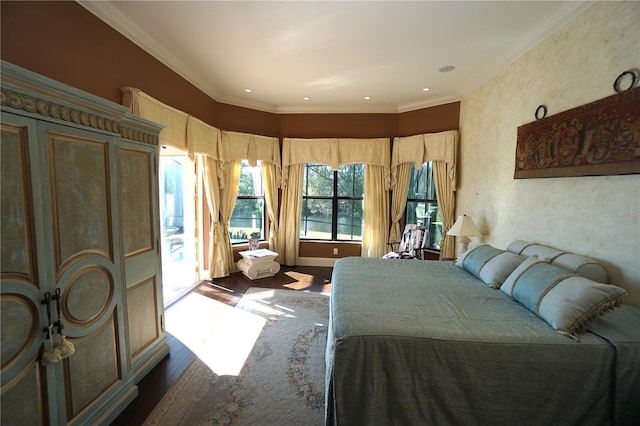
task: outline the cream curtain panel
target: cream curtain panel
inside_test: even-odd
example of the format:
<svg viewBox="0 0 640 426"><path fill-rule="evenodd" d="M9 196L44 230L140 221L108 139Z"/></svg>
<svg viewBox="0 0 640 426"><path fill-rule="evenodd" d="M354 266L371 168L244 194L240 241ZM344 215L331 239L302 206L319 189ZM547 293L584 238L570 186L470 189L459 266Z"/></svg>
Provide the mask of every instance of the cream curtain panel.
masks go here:
<svg viewBox="0 0 640 426"><path fill-rule="evenodd" d="M399 220L395 222L398 211L404 211L408 186L409 177L404 164L422 164L428 161L432 161L434 165L434 173L436 189L436 194L443 222L443 241L441 245L441 258L449 258L454 257L454 245L451 237L446 234L453 224L455 217L455 196L457 177L456 166L459 134L457 130L394 138L391 173L392 186L394 190L404 194L403 200L394 193L392 208L392 227L390 231L390 240L394 241L399 234Z"/></svg>
<svg viewBox="0 0 640 426"><path fill-rule="evenodd" d="M285 185L283 181L282 200L279 223L278 243L278 250L280 263L286 265L296 265L299 254L299 244L300 220L302 201L302 189L304 170L304 164L296 164L288 167L288 183Z"/></svg>
<svg viewBox="0 0 640 426"><path fill-rule="evenodd" d="M199 155L198 160L203 171L204 185L207 203L211 216L211 230L208 248L208 269L210 274L210 278L214 278L214 271L224 271L227 267L228 257L224 249L222 234L219 211L220 203L220 180L218 177L218 162L209 157Z"/></svg>
<svg viewBox="0 0 640 426"><path fill-rule="evenodd" d="M385 170L383 166L366 164L365 169L364 196L364 222L361 253L361 257L381 257L387 252L386 248L387 244L386 235L389 228L389 193L385 178Z"/></svg>
<svg viewBox="0 0 640 426"><path fill-rule="evenodd" d="M400 241L402 235L402 231L400 225L405 210L411 174L412 163L402 163L397 166L396 171L395 185L392 187L391 218L391 228L389 236L389 241L392 242Z"/></svg>
<svg viewBox="0 0 640 426"><path fill-rule="evenodd" d="M219 130L190 115L164 104L136 88L126 87L121 89L123 96L123 105L128 106L134 114L163 125L163 129L160 136L162 144L167 145L187 153L190 158L198 157L201 162L204 175L206 193L212 221L212 233L209 246L209 271L212 278L226 276L233 265L232 249L228 235L228 225L237 196L241 160L248 160L253 167L261 160L265 190L265 202L270 223L269 247L274 249L277 245L278 188L281 181L281 169L280 146L278 138Z"/></svg>
<svg viewBox="0 0 640 426"><path fill-rule="evenodd" d="M443 223L443 239L440 246L441 251L440 256L441 259L448 259L455 258L455 250L454 237L446 234L454 224L455 216L455 189L450 178L451 173L451 169L449 164L442 161L435 161L433 164L433 172L435 179L435 183L436 195Z"/></svg>
<svg viewBox="0 0 640 426"><path fill-rule="evenodd" d="M386 138L363 139L339 138L304 139L286 137L283 141L282 156L282 181L283 195L280 215L279 250L281 257L281 263L288 265L296 265L299 249L299 226L302 198L302 182L305 163L327 164L337 171L339 164L365 164L365 206L362 256L380 257L385 253L388 224L388 191L391 185L390 162L390 140Z"/></svg>
<svg viewBox="0 0 640 426"><path fill-rule="evenodd" d="M278 252L278 236L279 232L278 219L279 212L278 199L278 189L280 185L280 166L275 164L264 162L266 163L262 163L262 172L265 195L265 202L269 219L269 237L268 246L271 251Z"/></svg>
<svg viewBox="0 0 640 426"><path fill-rule="evenodd" d="M232 215L237 197L241 168L241 160L226 161L222 164L225 170L224 176L225 176L224 186L220 188L219 224L220 232L220 243L222 247L219 251L222 255L226 264L221 265L221 269L215 269L210 272L212 278L228 276L230 271L234 267L234 263L232 247L229 235L229 222Z"/></svg>

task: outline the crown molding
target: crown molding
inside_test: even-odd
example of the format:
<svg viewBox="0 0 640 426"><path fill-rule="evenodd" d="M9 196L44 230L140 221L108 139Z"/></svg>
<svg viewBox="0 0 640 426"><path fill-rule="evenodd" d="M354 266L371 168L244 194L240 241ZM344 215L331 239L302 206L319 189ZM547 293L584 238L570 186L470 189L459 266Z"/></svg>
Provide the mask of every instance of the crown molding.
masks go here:
<svg viewBox="0 0 640 426"><path fill-rule="evenodd" d="M181 61L174 55L160 44L153 40L147 33L143 31L133 22L129 18L114 7L107 1L76 0L76 2L115 30L158 60L163 64L168 67L197 88L217 101L220 95L215 88L205 81L199 78Z"/></svg>

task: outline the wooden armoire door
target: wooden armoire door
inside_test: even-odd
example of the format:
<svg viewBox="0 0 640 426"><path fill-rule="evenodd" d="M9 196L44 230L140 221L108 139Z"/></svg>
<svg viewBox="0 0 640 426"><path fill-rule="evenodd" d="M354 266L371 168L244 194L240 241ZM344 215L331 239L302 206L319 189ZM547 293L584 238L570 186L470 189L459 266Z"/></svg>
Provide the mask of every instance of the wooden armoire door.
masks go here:
<svg viewBox="0 0 640 426"><path fill-rule="evenodd" d="M56 412L47 399L47 379L46 370L40 366L39 359L44 339L43 328L46 324L46 312L40 304L45 291L46 267L38 259L38 249L36 241L36 213L32 207L38 191L32 180L29 137L36 138L37 129L35 121L2 113L0 144L0 239L1 243L0 258L0 290L1 382L2 386L0 419L2 424L24 424L35 425L48 423L49 411Z"/></svg>
<svg viewBox="0 0 640 426"><path fill-rule="evenodd" d="M149 360L164 357L167 353L164 328L164 316L161 269L158 214L153 213L159 211L158 188L158 159L157 147L122 141L118 149L119 179L119 188L121 203L121 214L125 279L129 349L132 373L135 380L146 374L155 364Z"/></svg>
<svg viewBox="0 0 640 426"><path fill-rule="evenodd" d="M130 379L122 372L126 362L124 347L124 321L121 284L122 262L116 188L112 178L115 149L114 136L2 114L2 322L2 422L21 424L62 424L92 421L90 406L103 404L120 395L123 380ZM44 367L39 363L43 351L50 351L50 340L44 330L48 324L61 319L63 332L76 349L72 356ZM49 310L42 303L45 294L55 295L57 290L60 295L59 300L52 300ZM53 344L60 344L61 335L55 334Z"/></svg>
<svg viewBox="0 0 640 426"><path fill-rule="evenodd" d="M39 139L46 145L40 157L45 159L45 164L40 164L41 169L47 171L42 197L44 205L48 206L44 219L45 234L51 235L45 241L45 250L53 256L50 273L55 289L59 289L61 294L60 307L62 321L65 327L63 331L75 347L75 354L55 365L57 384L64 383L57 399L64 399L65 422L85 421L81 413L90 406L105 402L114 397L112 390L122 386L122 381L129 378L122 373L126 363L124 343L124 316L122 296L122 259L118 213L118 197L114 176L116 147L112 136L43 122Z"/></svg>

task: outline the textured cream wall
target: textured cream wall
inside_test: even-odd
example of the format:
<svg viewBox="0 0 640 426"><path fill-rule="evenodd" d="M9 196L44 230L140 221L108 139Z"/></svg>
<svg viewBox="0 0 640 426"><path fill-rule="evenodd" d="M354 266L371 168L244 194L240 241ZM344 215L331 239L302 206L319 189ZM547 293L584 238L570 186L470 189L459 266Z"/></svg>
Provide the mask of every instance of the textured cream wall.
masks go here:
<svg viewBox="0 0 640 426"><path fill-rule="evenodd" d="M615 94L612 85L618 75L625 70L640 67L640 2L597 2L489 81L462 100L460 126L461 135L460 178L457 199L457 213L470 215L483 232L485 242L504 249L514 238L537 242L598 259L608 268L611 282L626 288L630 295L626 302L640 307L640 175L565 178L513 179L517 126L536 120L534 114L538 104L548 105L548 116Z"/></svg>

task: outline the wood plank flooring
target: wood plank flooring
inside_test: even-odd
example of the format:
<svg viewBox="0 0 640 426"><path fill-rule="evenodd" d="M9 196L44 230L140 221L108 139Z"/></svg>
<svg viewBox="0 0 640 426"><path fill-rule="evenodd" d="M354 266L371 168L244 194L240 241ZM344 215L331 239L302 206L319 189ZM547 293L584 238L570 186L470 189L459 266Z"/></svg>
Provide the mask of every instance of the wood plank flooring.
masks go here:
<svg viewBox="0 0 640 426"><path fill-rule="evenodd" d="M332 267L290 267L284 266L276 276L252 281L240 273L234 273L227 277L215 279L210 282L205 281L193 290L198 293L229 305L234 306L249 288L254 287L295 290L299 291L330 292L331 286L330 282ZM166 357L145 377L138 384L139 395L111 424L115 426L126 426L141 425L171 386L175 383L185 369L191 364L195 356L180 340L167 333L167 340L170 347L170 354Z"/></svg>

